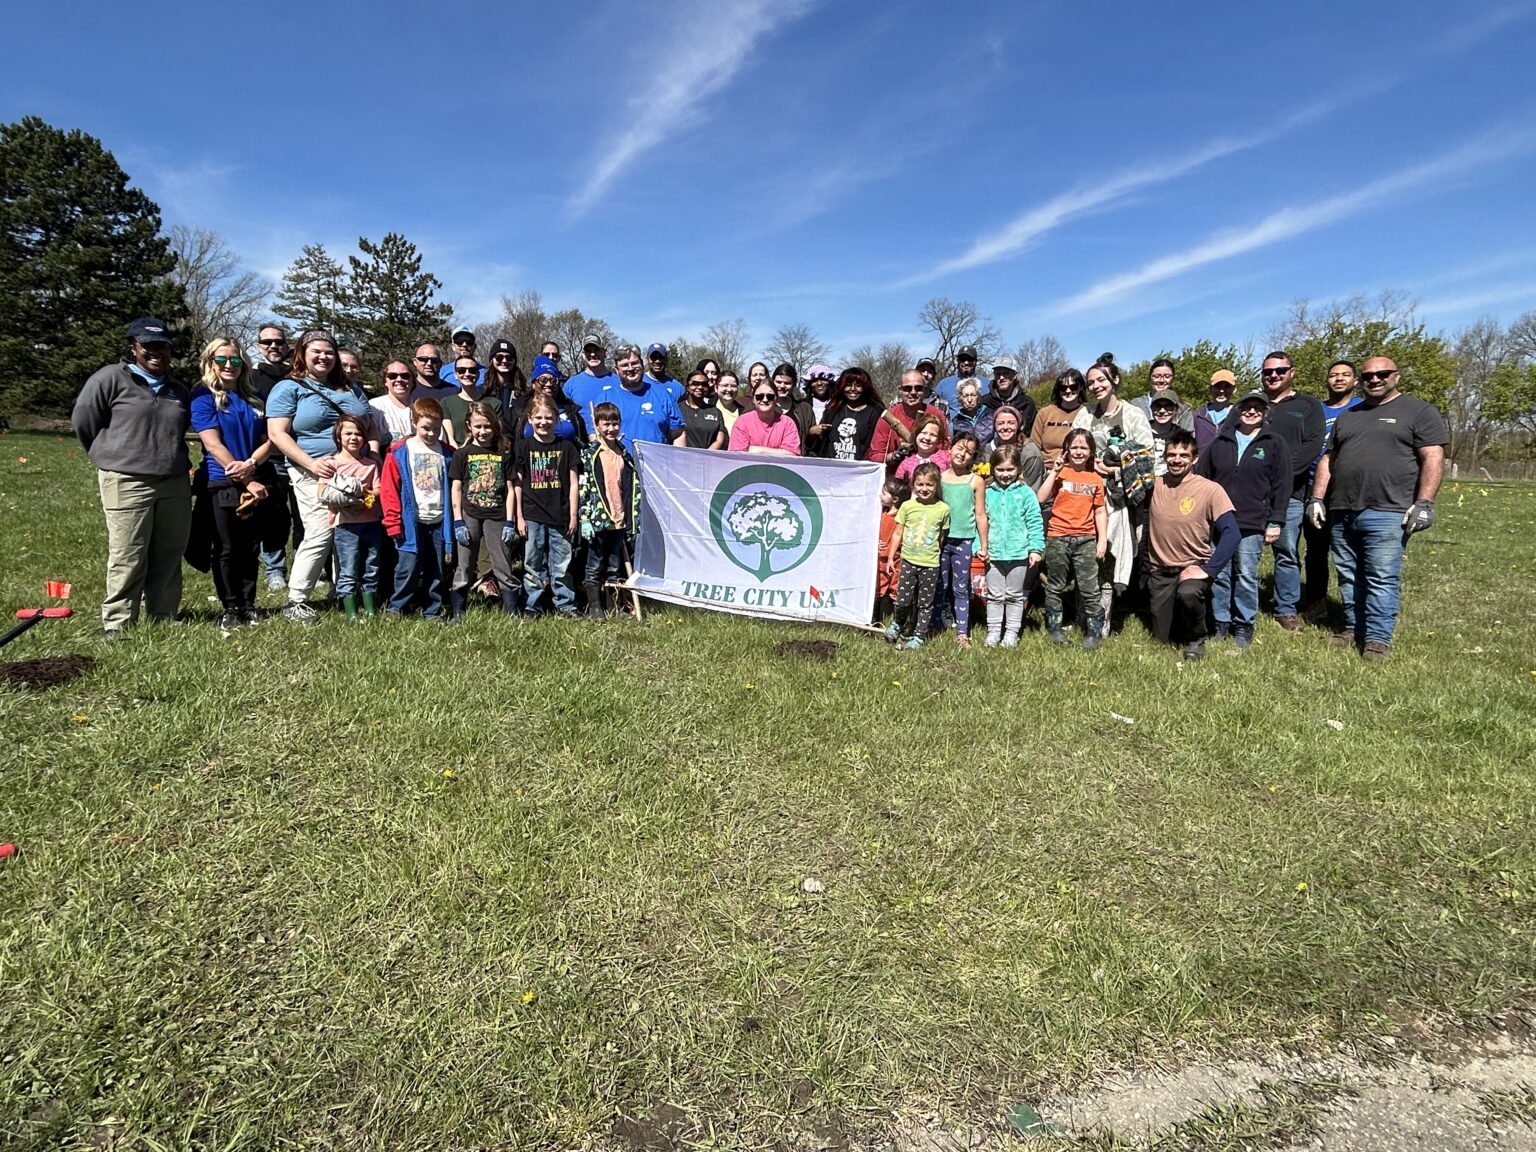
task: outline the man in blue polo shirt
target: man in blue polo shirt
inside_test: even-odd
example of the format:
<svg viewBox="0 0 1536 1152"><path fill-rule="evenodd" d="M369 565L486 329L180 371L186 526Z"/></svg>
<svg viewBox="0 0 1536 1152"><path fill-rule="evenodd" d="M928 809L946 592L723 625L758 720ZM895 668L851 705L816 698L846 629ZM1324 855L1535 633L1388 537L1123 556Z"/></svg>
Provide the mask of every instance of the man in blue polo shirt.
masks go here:
<svg viewBox="0 0 1536 1152"><path fill-rule="evenodd" d="M613 403L620 410L622 434L631 442L671 443L674 434L684 426L675 403L664 387L645 378L641 350L636 345L625 345L618 350L615 365L618 373L603 382L592 402L594 407L601 402ZM567 396L571 392L567 383Z"/></svg>
<svg viewBox="0 0 1536 1152"><path fill-rule="evenodd" d="M651 383L661 386L672 398L675 404L680 403L684 390L683 385L667 371L668 350L666 344L654 343L647 349L647 361L648 367L644 378Z"/></svg>

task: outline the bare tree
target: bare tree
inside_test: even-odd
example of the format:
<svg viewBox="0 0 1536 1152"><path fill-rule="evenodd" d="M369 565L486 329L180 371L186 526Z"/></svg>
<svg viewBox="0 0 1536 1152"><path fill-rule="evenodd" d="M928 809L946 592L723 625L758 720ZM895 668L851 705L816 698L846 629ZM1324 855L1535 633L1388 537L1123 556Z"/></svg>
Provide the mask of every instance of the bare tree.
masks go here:
<svg viewBox="0 0 1536 1152"><path fill-rule="evenodd" d="M537 291L526 290L513 297L501 296L501 312L492 322L476 326L477 346L483 355L494 341L504 339L510 341L516 350L519 365L527 372L531 369L532 362L546 336L549 325L549 319L543 308L541 296Z"/></svg>
<svg viewBox="0 0 1536 1152"><path fill-rule="evenodd" d="M220 335L232 335L244 349L272 293L272 285L260 275L241 268L239 259L217 232L178 225L169 229L168 238L176 263L170 278L182 289L188 310L188 324L194 349L199 353L208 340Z"/></svg>
<svg viewBox="0 0 1536 1152"><path fill-rule="evenodd" d="M763 357L772 369L779 362L790 363L801 374L814 363L828 360L831 355L830 346L816 336L808 326L803 324L782 325L763 351Z"/></svg>
<svg viewBox="0 0 1536 1152"><path fill-rule="evenodd" d="M1349 327L1363 327L1374 322L1392 331L1407 328L1415 324L1418 300L1410 294L1399 290L1384 290L1374 297L1358 294L1316 306L1306 299L1298 299L1292 303L1287 314L1270 329L1266 337L1269 350L1291 349L1312 340L1328 338L1329 334Z"/></svg>
<svg viewBox="0 0 1536 1152"><path fill-rule="evenodd" d="M745 320L739 318L734 320L715 323L706 328L699 342L705 350L705 354L717 360L722 371L741 374L746 367L746 344L748 329Z"/></svg>
<svg viewBox="0 0 1536 1152"><path fill-rule="evenodd" d="M932 298L923 305L917 317L920 326L934 334L935 344L933 355L941 376L955 373L955 353L965 345L975 345L981 364L991 359L1002 347L1001 333L988 318L981 316L975 304L968 301L952 301L947 298Z"/></svg>
<svg viewBox="0 0 1536 1152"><path fill-rule="evenodd" d="M562 370L570 374L583 370L584 366L581 356L582 346L587 336L594 335L603 343L611 357L613 350L621 341L608 323L599 318L587 316L578 309L566 309L548 316L546 329L540 340L552 340L560 344L562 352Z"/></svg>
<svg viewBox="0 0 1536 1152"><path fill-rule="evenodd" d="M1029 339L1019 345L1015 355L1019 365L1019 377L1026 387L1030 387L1044 380L1051 380L1071 366L1065 351L1055 336L1048 334Z"/></svg>
<svg viewBox="0 0 1536 1152"><path fill-rule="evenodd" d="M1508 338L1511 355L1525 361L1536 361L1536 312L1526 312L1515 320L1508 329Z"/></svg>
<svg viewBox="0 0 1536 1152"><path fill-rule="evenodd" d="M895 398L902 374L913 366L916 357L910 347L898 341L887 341L877 349L867 343L850 351L848 365L861 367L869 373L878 391L887 403Z"/></svg>
<svg viewBox="0 0 1536 1152"><path fill-rule="evenodd" d="M1456 367L1456 382L1447 395L1446 414L1452 439L1450 453L1453 459L1464 460L1469 457L1474 468L1480 464L1482 452L1495 431L1495 422L1486 406L1490 381L1497 369L1512 358L1513 351L1509 334L1494 319L1485 317L1458 332L1452 340Z"/></svg>

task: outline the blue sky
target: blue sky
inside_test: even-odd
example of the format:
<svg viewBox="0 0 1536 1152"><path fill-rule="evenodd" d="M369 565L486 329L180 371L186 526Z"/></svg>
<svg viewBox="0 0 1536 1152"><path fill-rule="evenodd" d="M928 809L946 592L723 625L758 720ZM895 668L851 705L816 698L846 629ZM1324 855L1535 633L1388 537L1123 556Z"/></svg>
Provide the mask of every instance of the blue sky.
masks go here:
<svg viewBox="0 0 1536 1152"><path fill-rule="evenodd" d="M249 266L275 279L307 241L348 252L358 236L399 230L418 244L462 318L490 318L499 295L536 288L549 308L580 307L636 341L695 335L713 321L746 319L758 348L780 323L806 323L839 351L892 338L924 345L915 314L931 295L974 301L1010 342L1053 333L1079 364L1108 348L1123 362L1198 340L1260 338L1293 301L1406 289L1434 328L1536 309L1536 97L1527 80L1536 37L1536 3L1145 4L673 0L642 4L482 4L164 5L132 19L91 0L59 10L31 4L11 15L14 53L0 82L0 118L33 114L98 135L174 223L217 229Z"/></svg>

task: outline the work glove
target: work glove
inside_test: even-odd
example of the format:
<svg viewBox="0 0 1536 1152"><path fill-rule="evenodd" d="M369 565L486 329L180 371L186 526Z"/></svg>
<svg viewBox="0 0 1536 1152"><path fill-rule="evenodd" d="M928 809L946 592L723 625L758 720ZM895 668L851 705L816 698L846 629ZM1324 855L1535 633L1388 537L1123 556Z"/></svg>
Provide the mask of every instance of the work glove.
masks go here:
<svg viewBox="0 0 1536 1152"><path fill-rule="evenodd" d="M1433 502L1421 500L1414 503L1406 512L1402 521L1402 527L1405 533L1409 535L1425 530L1433 526L1435 517Z"/></svg>
<svg viewBox="0 0 1536 1152"><path fill-rule="evenodd" d="M1306 517L1309 524L1316 530L1321 530L1325 525L1327 518L1327 510L1324 501L1313 496L1306 502Z"/></svg>
<svg viewBox="0 0 1536 1152"><path fill-rule="evenodd" d="M470 543L470 535L466 524L463 521L455 523L453 533L454 538L458 545L462 547L468 547Z"/></svg>
<svg viewBox="0 0 1536 1152"><path fill-rule="evenodd" d="M507 521L502 526L500 535L501 539L504 544L511 544L515 542L517 538L517 531L514 523Z"/></svg>

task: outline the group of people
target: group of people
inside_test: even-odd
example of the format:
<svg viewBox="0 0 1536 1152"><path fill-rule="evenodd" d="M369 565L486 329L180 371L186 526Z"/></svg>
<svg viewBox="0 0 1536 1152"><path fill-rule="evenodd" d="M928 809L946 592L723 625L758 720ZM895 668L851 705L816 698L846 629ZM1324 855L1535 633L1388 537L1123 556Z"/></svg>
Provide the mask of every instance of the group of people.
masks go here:
<svg viewBox="0 0 1536 1152"><path fill-rule="evenodd" d="M1147 396L1124 402L1113 357L1058 375L1048 404L1038 409L1008 357L978 374L976 348L959 349L956 373L941 379L926 357L906 372L888 405L864 368L752 364L745 383L707 358L679 381L668 373L666 346L607 348L597 335L583 341L581 371L563 374L559 344L546 342L526 372L512 343L496 340L482 364L473 332L454 330L447 361L430 342L384 366L379 396L364 390L360 359L325 331L307 331L292 345L280 325L262 326L253 358L229 335L203 347L191 390L172 374L169 330L148 317L128 329L129 356L88 379L73 409L73 427L95 465L109 535L103 633L117 637L140 616L171 617L180 605L182 557L212 573L226 632L256 621L258 582L286 589L288 620L315 621L314 590L326 578L349 617L409 612L459 619L476 587L494 587L506 613L605 614L603 589L625 574L642 497L631 449L636 440L759 454L882 461L890 475L882 497L880 592L897 638L914 647L943 626L968 648L973 594L985 600L987 644L1013 646L1042 571L1047 635L1064 644L1069 591L1086 648L1108 636L1113 610L1142 591L1159 638L1181 637L1187 658L1201 655L1209 628L1245 648L1258 613L1258 561L1265 544L1275 552L1275 622L1302 629L1301 534L1306 531L1308 595L1318 602L1326 590L1331 546L1345 608L1340 643L1358 643L1367 658L1385 657L1397 613L1398 575L1408 536L1430 525L1443 463L1444 423L1431 406L1399 392L1396 366L1384 359L1330 368L1327 402L1293 388L1290 358L1277 351L1263 361L1263 388L1234 401L1235 374L1217 371L1199 409L1178 398L1170 361L1153 364ZM186 445L190 430L203 448L194 470Z"/></svg>

